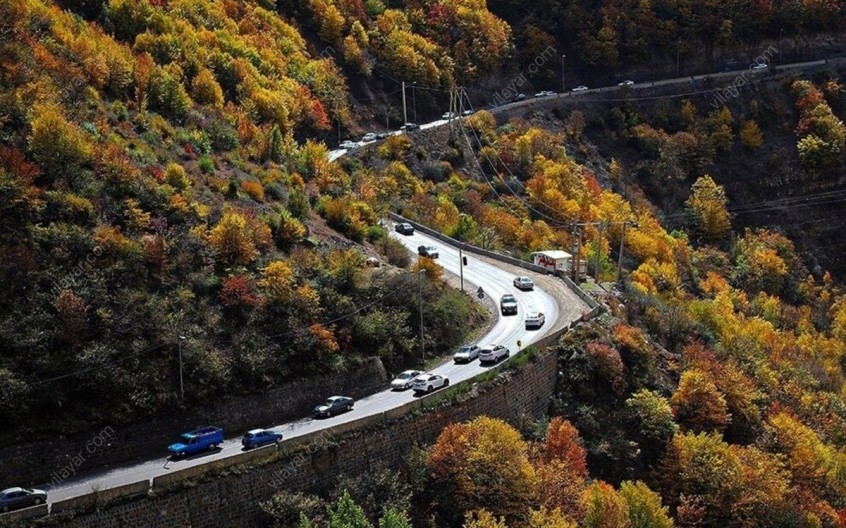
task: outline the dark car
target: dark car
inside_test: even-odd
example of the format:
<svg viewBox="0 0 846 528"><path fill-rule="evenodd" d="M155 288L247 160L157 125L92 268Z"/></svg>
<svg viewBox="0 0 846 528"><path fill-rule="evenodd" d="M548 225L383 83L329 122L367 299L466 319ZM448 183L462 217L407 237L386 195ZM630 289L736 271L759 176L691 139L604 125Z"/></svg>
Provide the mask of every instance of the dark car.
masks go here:
<svg viewBox="0 0 846 528"><path fill-rule="evenodd" d="M47 498L47 494L44 490L15 487L3 490L0 494L0 511L7 512L12 510L41 504L46 502Z"/></svg>
<svg viewBox="0 0 846 528"><path fill-rule="evenodd" d="M525 100L526 97L525 94L521 93L519 93L512 98L512 102L517 102Z"/></svg>
<svg viewBox="0 0 846 528"><path fill-rule="evenodd" d="M401 130L406 131L412 131L417 130L421 127L418 124L410 122L404 124L401 128Z"/></svg>
<svg viewBox="0 0 846 528"><path fill-rule="evenodd" d="M254 429L244 434L241 440L242 445L247 449L254 448L274 443L278 443L282 441L283 437L283 433L269 429Z"/></svg>
<svg viewBox="0 0 846 528"><path fill-rule="evenodd" d="M395 227L395 231L401 234L406 235L414 235L414 228L411 224L407 223L398 223Z"/></svg>
<svg viewBox="0 0 846 528"><path fill-rule="evenodd" d="M421 256L436 259L439 257L439 253L437 249L433 246L429 245L422 245L418 247L418 254Z"/></svg>
<svg viewBox="0 0 846 528"><path fill-rule="evenodd" d="M518 305L516 297L512 294L506 294L501 297L500 306L502 315L517 314L518 310Z"/></svg>
<svg viewBox="0 0 846 528"><path fill-rule="evenodd" d="M337 396L332 396L326 400L323 404L319 405L314 409L313 413L315 417L332 417L330 416L353 410L354 401L351 397Z"/></svg>
<svg viewBox="0 0 846 528"><path fill-rule="evenodd" d="M387 138L389 134L384 132L381 132L376 134L376 138L377 140L381 140Z"/></svg>

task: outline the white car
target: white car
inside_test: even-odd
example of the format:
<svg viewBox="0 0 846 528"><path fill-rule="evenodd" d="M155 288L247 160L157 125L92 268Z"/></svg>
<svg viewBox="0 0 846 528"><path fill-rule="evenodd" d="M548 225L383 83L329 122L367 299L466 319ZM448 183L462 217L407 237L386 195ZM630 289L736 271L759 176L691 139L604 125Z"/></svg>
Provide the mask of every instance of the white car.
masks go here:
<svg viewBox="0 0 846 528"><path fill-rule="evenodd" d="M339 146L339 148L344 149L354 149L358 147L357 143L350 140L346 140L342 142L341 142Z"/></svg>
<svg viewBox="0 0 846 528"><path fill-rule="evenodd" d="M534 328L539 329L544 325L545 321L545 315L540 312L530 312L526 314L525 321L525 326L526 330Z"/></svg>
<svg viewBox="0 0 846 528"><path fill-rule="evenodd" d="M473 115L475 111L471 109L467 109L462 112L462 116L468 116Z"/></svg>
<svg viewBox="0 0 846 528"><path fill-rule="evenodd" d="M366 134L362 137L362 141L367 142L374 141L378 138L376 134L371 132Z"/></svg>
<svg viewBox="0 0 846 528"><path fill-rule="evenodd" d="M482 347L479 354L480 363L496 363L510 356L510 350L502 345L490 344Z"/></svg>
<svg viewBox="0 0 846 528"><path fill-rule="evenodd" d="M455 363L468 363L477 358L478 358L480 350L479 346L475 345L461 346L454 356Z"/></svg>
<svg viewBox="0 0 846 528"><path fill-rule="evenodd" d="M535 94L536 99L537 98L552 96L556 95L556 93L552 91L542 91Z"/></svg>
<svg viewBox="0 0 846 528"><path fill-rule="evenodd" d="M445 387L449 385L449 381L447 377L441 375L429 373L423 373L415 378L412 386L415 393L427 393Z"/></svg>
<svg viewBox="0 0 846 528"><path fill-rule="evenodd" d="M764 63L756 63L751 69L754 71L762 71L768 69L768 64Z"/></svg>
<svg viewBox="0 0 846 528"><path fill-rule="evenodd" d="M530 277L524 276L519 276L514 279L513 284L515 287L521 290L534 290L534 285L533 281Z"/></svg>
<svg viewBox="0 0 846 528"><path fill-rule="evenodd" d="M589 90L587 89L589 88L583 85L581 85L576 87L571 90L573 92L581 92Z"/></svg>
<svg viewBox="0 0 846 528"><path fill-rule="evenodd" d="M413 382L415 378L422 374L422 372L417 370L406 370L398 375L390 384L392 390L406 390L412 387Z"/></svg>
<svg viewBox="0 0 846 528"><path fill-rule="evenodd" d="M618 82L618 86L623 87L633 86L635 83L632 81L630 80L626 80L619 83Z"/></svg>
<svg viewBox="0 0 846 528"><path fill-rule="evenodd" d="M444 112L446 113L442 114L441 119L446 120L451 119L457 117L456 114L455 114L451 112Z"/></svg>

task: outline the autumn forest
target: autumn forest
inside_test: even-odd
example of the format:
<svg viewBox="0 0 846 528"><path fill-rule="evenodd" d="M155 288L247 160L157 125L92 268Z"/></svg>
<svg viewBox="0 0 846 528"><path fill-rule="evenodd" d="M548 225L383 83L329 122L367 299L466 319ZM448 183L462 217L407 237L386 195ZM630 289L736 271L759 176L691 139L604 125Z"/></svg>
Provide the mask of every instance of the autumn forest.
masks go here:
<svg viewBox="0 0 846 528"><path fill-rule="evenodd" d="M415 366L420 339L434 355L446 356L486 324L489 313L451 286L438 265L413 258L388 232L387 213L395 212L468 243L526 259L533 250L578 248L590 273L616 292L602 298L607 313L565 335L557 345L557 389L546 419L519 427L486 417L447 426L433 446L418 446L403 468L343 476L329 495L280 492L260 507L268 527L430 527L496 528L845 527L846 523L846 296L842 281L777 224L737 217L755 209L732 192L736 183L790 169L795 184L836 194L846 167L846 71L834 69L782 77L714 107L696 96L669 97L648 109L631 100L504 119L482 108L489 102L471 88L500 85L549 48L572 59L569 68L610 76L628 64L678 60L704 50L745 48L775 39L811 39L846 31L846 3L805 1L449 0L0 0L0 320L0 443L74 433L104 423L131 423L229 395L245 395L323 372L347 373L366 358L379 357L391 373ZM336 139L375 129L400 111L396 79L421 87L421 110L453 87L466 86L479 110L462 121L461 133L399 134L333 162L328 157ZM184 400L179 392L178 348L186 356ZM556 60L533 80L559 79ZM830 258L842 258L843 239L831 240ZM425 334L419 335L418 302L425 304ZM737 159L756 167L739 173ZM427 269L418 299L419 269ZM384 265L365 265L372 254Z"/></svg>

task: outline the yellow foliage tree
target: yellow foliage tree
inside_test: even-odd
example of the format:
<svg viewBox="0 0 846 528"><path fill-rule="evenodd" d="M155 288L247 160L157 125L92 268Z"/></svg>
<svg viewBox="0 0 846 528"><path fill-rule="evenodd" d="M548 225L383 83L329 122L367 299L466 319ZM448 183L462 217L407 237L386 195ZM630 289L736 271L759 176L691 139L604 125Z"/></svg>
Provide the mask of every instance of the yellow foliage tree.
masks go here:
<svg viewBox="0 0 846 528"><path fill-rule="evenodd" d="M481 416L471 422L448 425L441 433L430 453L428 463L432 473L431 487L436 491L444 513L452 515L485 508L494 515L524 522L528 520L529 509L536 490L536 478L534 470L528 459L528 447L515 429L501 420Z"/></svg>
<svg viewBox="0 0 846 528"><path fill-rule="evenodd" d="M750 150L758 148L763 144L763 135L761 130L757 123L753 118L744 122L739 134L740 140L743 145Z"/></svg>
<svg viewBox="0 0 846 528"><path fill-rule="evenodd" d="M224 211L223 216L219 222L210 232L208 238L211 245L221 262L228 264L246 265L254 261L259 256L259 248L267 246L271 238L270 229L263 223L256 221L251 222L242 214L233 210Z"/></svg>
<svg viewBox="0 0 846 528"><path fill-rule="evenodd" d="M697 179L691 188L691 194L686 202L686 206L692 217L698 232L702 239L708 241L713 241L721 239L730 231L731 227L724 188L716 184L712 178L706 175Z"/></svg>
<svg viewBox="0 0 846 528"><path fill-rule="evenodd" d="M38 105L34 108L34 118L31 123L32 132L28 139L30 153L45 175L51 179L76 172L90 161L93 149L91 142L84 132L66 120L58 107Z"/></svg>
<svg viewBox="0 0 846 528"><path fill-rule="evenodd" d="M209 105L217 107L222 107L224 102L223 92L212 72L207 69L203 69L193 78L191 95L195 102L204 105Z"/></svg>
<svg viewBox="0 0 846 528"><path fill-rule="evenodd" d="M275 303L285 303L291 300L294 293L295 278L293 270L285 261L277 260L267 265L262 271L261 277L258 282L258 286L263 289L268 300Z"/></svg>

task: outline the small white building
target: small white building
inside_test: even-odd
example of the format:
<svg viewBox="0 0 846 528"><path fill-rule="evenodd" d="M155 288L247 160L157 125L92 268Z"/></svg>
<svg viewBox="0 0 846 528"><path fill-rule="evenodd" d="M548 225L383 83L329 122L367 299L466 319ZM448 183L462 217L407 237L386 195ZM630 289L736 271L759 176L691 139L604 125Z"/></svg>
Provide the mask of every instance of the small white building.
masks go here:
<svg viewBox="0 0 846 528"><path fill-rule="evenodd" d="M535 251L531 254L534 264L541 266L559 275L564 274L571 274L573 267L573 257L570 253L560 250ZM583 259L580 263L580 276L586 273L587 264Z"/></svg>

